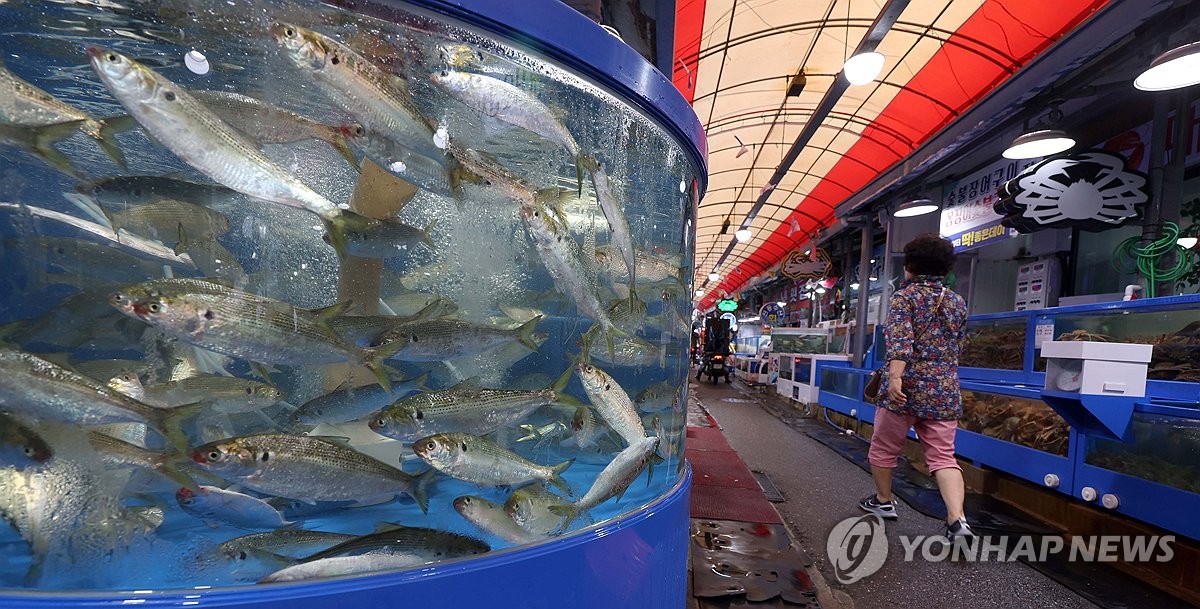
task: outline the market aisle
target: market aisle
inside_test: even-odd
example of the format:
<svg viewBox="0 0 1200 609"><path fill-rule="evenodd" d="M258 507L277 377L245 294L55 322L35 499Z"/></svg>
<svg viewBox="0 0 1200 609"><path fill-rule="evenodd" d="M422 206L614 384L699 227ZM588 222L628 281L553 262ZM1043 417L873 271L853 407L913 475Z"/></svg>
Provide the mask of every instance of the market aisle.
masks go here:
<svg viewBox="0 0 1200 609"><path fill-rule="evenodd" d="M887 525L889 552L887 562L879 572L847 586L839 585L825 551L828 534L840 520L861 515L855 504L874 490L867 472L801 432L796 431L762 408L763 397L738 384L691 383L692 393L723 430L725 438L751 470L766 473L786 498L785 502L774 504L802 550L808 554L842 606L857 609L891 609L916 603L923 607L978 609L991 608L1093 608L1097 606L1022 563L934 563L923 561L905 562L898 536L940 534L944 527L939 520L927 517L900 503L900 520Z"/></svg>

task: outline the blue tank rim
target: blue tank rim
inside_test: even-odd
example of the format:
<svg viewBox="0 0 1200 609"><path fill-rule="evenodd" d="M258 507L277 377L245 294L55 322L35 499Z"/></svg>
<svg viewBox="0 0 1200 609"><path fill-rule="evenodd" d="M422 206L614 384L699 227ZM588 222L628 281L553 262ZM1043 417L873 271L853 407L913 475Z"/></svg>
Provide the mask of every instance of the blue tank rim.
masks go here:
<svg viewBox="0 0 1200 609"><path fill-rule="evenodd" d="M142 607L224 606L247 605L251 603L297 599L310 595L324 595L368 589L399 587L414 581L484 572L494 566L575 548L622 530L639 526L651 519L665 507L688 499L693 473L690 463L685 461L684 473L669 491L648 504L631 512L571 533L526 547L509 548L475 557L439 563L416 569L371 575L348 576L313 582L284 583L268 585L249 585L133 592L129 591L48 591L0 590L0 607L12 606L56 608L65 607L111 607L132 600Z"/></svg>
<svg viewBox="0 0 1200 609"><path fill-rule="evenodd" d="M528 47L592 81L601 84L658 121L682 141L690 145L685 147L697 169L698 194L703 195L707 186L707 138L700 120L691 106L668 78L636 51L572 8L557 0L322 0L326 4L387 20L386 10L419 7L463 22L509 42Z"/></svg>

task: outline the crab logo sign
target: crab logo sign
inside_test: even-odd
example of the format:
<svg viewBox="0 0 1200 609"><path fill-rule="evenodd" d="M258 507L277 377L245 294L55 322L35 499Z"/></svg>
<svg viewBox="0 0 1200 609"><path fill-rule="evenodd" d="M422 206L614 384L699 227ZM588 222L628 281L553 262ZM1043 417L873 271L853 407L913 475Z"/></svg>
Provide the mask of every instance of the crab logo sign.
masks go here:
<svg viewBox="0 0 1200 609"><path fill-rule="evenodd" d="M832 264L831 259L826 251L815 247L810 254L795 250L789 253L782 264L781 271L784 276L792 279L825 277L829 273Z"/></svg>
<svg viewBox="0 0 1200 609"><path fill-rule="evenodd" d="M1072 227L1095 231L1109 229L1140 217L1149 197L1145 189L1147 181L1143 173L1125 170L1125 158L1106 151L1092 150L1070 156L1049 159L1032 166L1000 187L1000 200L993 206L996 212L1004 215L1003 225L1025 233L1047 228Z"/></svg>

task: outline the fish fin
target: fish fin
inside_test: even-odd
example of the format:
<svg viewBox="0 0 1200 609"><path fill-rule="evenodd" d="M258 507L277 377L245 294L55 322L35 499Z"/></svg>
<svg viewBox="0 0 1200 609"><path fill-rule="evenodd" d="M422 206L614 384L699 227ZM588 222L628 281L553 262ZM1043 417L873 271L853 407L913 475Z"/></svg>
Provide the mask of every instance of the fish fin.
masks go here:
<svg viewBox="0 0 1200 609"><path fill-rule="evenodd" d="M654 465L663 463L666 460L657 454L658 446L661 442L656 444L655 451L649 456L647 467L648 472L647 479L647 487L650 485L653 477Z"/></svg>
<svg viewBox="0 0 1200 609"><path fill-rule="evenodd" d="M436 218L429 222L421 232L421 238L423 243L431 250L436 251L436 246L430 236L430 232L438 222Z"/></svg>
<svg viewBox="0 0 1200 609"><path fill-rule="evenodd" d="M516 329L519 342L527 348L534 352L538 351L539 347L534 336L534 332L538 323L542 319L542 315L538 315L526 322Z"/></svg>
<svg viewBox="0 0 1200 609"><path fill-rule="evenodd" d="M357 171L360 171L360 163L358 159L350 148L347 141L340 128L330 126L327 137L323 139L336 149L339 154Z"/></svg>
<svg viewBox="0 0 1200 609"><path fill-rule="evenodd" d="M540 435L536 430L532 424L522 424L517 427L527 434L515 440L517 442L521 442L535 439L539 439Z"/></svg>
<svg viewBox="0 0 1200 609"><path fill-rule="evenodd" d="M381 362L401 347L405 343L397 340L378 348L365 349L361 350L364 355L363 359L363 363L374 375L379 385L390 395L392 392L392 385L387 370Z"/></svg>
<svg viewBox="0 0 1200 609"><path fill-rule="evenodd" d="M188 418L195 416L202 410L204 403L199 402L178 406L170 410L160 410L161 418L155 422L158 430L171 447L181 453L186 453L189 447L188 439L182 428L182 422Z"/></svg>
<svg viewBox="0 0 1200 609"><path fill-rule="evenodd" d="M270 375L273 370L269 367L259 362L250 362L251 369L264 379L265 382L273 387L278 388L273 380L272 380Z"/></svg>
<svg viewBox="0 0 1200 609"><path fill-rule="evenodd" d="M582 514L578 507L572 503L558 505L550 505L546 508L556 515L563 517L564 519L558 530L557 535L566 531L572 522Z"/></svg>
<svg viewBox="0 0 1200 609"><path fill-rule="evenodd" d="M547 388L557 393L565 390L569 383L575 370L574 366L568 366L552 384Z"/></svg>
<svg viewBox="0 0 1200 609"><path fill-rule="evenodd" d="M124 132L137 126L137 122L132 116L124 115L98 120L99 128L93 136L102 150L122 169L128 169L125 159L115 135L120 132Z"/></svg>
<svg viewBox="0 0 1200 609"><path fill-rule="evenodd" d="M353 301L349 300L327 306L308 310L310 313L314 314L318 323L324 323L331 319L342 315L354 306Z"/></svg>
<svg viewBox="0 0 1200 609"><path fill-rule="evenodd" d="M330 243L341 258L346 257L346 237L345 233L347 228L365 228L378 221L355 213L343 210L336 217L323 219Z"/></svg>
<svg viewBox="0 0 1200 609"><path fill-rule="evenodd" d="M555 404L556 403L566 406L573 406L577 408L582 407L586 407L585 403L571 395L563 393L556 392Z"/></svg>
<svg viewBox="0 0 1200 609"><path fill-rule="evenodd" d="M178 256L188 251L190 243L186 234L185 228L182 222L179 222L177 230L177 242L172 251Z"/></svg>
<svg viewBox="0 0 1200 609"><path fill-rule="evenodd" d="M37 128L34 134L32 143L35 154L57 169L70 176L77 179L82 179L82 175L77 172L69 158L55 148L54 144L73 135L86 121L78 120Z"/></svg>
<svg viewBox="0 0 1200 609"><path fill-rule="evenodd" d="M164 460L156 466L155 471L156 471L169 479L185 488L194 491L198 490L198 484L188 475L182 471L173 463Z"/></svg>
<svg viewBox="0 0 1200 609"><path fill-rule="evenodd" d="M427 370L418 376L413 382L418 391L423 392L431 391L427 384L431 372Z"/></svg>
<svg viewBox="0 0 1200 609"><path fill-rule="evenodd" d="M556 488L562 491L568 496L574 495L572 490L566 481L562 478L561 474L574 463L575 459L570 459L552 467L553 475L548 482Z"/></svg>
<svg viewBox="0 0 1200 609"><path fill-rule="evenodd" d="M439 471L431 467L413 478L411 496L421 509L423 513L428 513L429 502L428 495L428 487L434 483L438 478Z"/></svg>
<svg viewBox="0 0 1200 609"><path fill-rule="evenodd" d="M270 565L276 566L280 569L300 563L302 559L288 557L259 548L248 548L244 550L248 558L252 556Z"/></svg>
<svg viewBox="0 0 1200 609"><path fill-rule="evenodd" d="M346 448L351 448L350 444L351 438L344 436L338 436L318 435L316 436L306 436L308 437Z"/></svg>
<svg viewBox="0 0 1200 609"><path fill-rule="evenodd" d="M394 522L385 521L381 521L376 523L372 533L380 533L389 531L400 530L408 528L406 525Z"/></svg>
<svg viewBox="0 0 1200 609"><path fill-rule="evenodd" d="M65 192L62 193L65 198L86 215L107 228L112 229L116 235L116 229L111 214L97 203L93 198L76 193Z"/></svg>

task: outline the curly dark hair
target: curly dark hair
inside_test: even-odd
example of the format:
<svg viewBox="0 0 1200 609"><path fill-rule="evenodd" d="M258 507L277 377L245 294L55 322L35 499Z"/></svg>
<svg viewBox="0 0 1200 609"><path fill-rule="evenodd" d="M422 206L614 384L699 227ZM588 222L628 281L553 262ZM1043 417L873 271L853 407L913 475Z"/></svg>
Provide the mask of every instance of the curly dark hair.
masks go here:
<svg viewBox="0 0 1200 609"><path fill-rule="evenodd" d="M953 267L956 256L951 242L933 233L926 233L918 236L904 246L904 268L915 275L945 276Z"/></svg>

